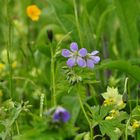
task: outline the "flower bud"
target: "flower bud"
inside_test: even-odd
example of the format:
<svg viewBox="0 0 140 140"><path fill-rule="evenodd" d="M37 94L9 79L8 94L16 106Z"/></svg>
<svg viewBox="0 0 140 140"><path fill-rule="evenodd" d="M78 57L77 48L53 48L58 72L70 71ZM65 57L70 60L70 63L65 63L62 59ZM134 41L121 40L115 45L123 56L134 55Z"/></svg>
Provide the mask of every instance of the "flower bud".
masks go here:
<svg viewBox="0 0 140 140"><path fill-rule="evenodd" d="M53 40L53 31L50 29L48 29L47 32L47 36L50 42L54 41Z"/></svg>

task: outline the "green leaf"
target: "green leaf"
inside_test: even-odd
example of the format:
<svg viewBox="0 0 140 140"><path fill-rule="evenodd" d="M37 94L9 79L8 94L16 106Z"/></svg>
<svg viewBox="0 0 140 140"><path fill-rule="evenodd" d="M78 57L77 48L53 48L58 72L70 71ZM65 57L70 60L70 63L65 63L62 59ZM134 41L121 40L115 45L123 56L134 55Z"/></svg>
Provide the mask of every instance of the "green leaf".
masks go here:
<svg viewBox="0 0 140 140"><path fill-rule="evenodd" d="M71 113L71 118L72 116L71 120L71 123L74 124L75 124L76 121L80 110L80 105L78 99L78 98L71 96L65 96L62 98L62 102L64 106L68 108L68 109Z"/></svg>
<svg viewBox="0 0 140 140"><path fill-rule="evenodd" d="M0 133L0 137L4 140L6 139L10 132L12 126L19 116L23 108L22 108L21 104L18 104L18 106L13 108L12 110L11 108L11 112L9 113L11 113L8 119L6 120L4 120L0 123L5 126L5 131L3 131ZM8 101L10 101L9 99Z"/></svg>
<svg viewBox="0 0 140 140"><path fill-rule="evenodd" d="M140 120L140 106L136 106L132 111L132 118L135 119Z"/></svg>
<svg viewBox="0 0 140 140"><path fill-rule="evenodd" d="M86 133L86 135L85 135L83 140L89 140L90 138L90 133Z"/></svg>
<svg viewBox="0 0 140 140"><path fill-rule="evenodd" d="M118 118L117 118L119 122L120 122L129 118L129 116L126 112L122 111L120 111Z"/></svg>
<svg viewBox="0 0 140 140"><path fill-rule="evenodd" d="M91 0L87 1L87 2L86 6L87 4L87 9L89 13L93 13L92 12L98 4L100 1L98 0Z"/></svg>
<svg viewBox="0 0 140 140"><path fill-rule="evenodd" d="M104 68L112 69L116 69L125 73L131 76L138 82L140 82L140 75L139 77L140 71L140 67L136 66L137 65L133 65L129 62L124 60L117 60L115 61L109 61L103 62L99 68L103 69Z"/></svg>
<svg viewBox="0 0 140 140"><path fill-rule="evenodd" d="M120 22L121 36L123 44L124 48L123 46L124 50L123 48L125 54L128 53L130 53L134 55L138 52L133 50L135 49L136 51L138 48L138 31L136 25L136 17L138 12L136 11L138 11L138 7L136 3L136 0L114 0L114 4L116 8L116 9Z"/></svg>
<svg viewBox="0 0 140 140"><path fill-rule="evenodd" d="M91 108L92 110L92 123L94 127L101 122L108 113L113 109L112 106L100 106L102 107L98 106L95 106Z"/></svg>
<svg viewBox="0 0 140 140"><path fill-rule="evenodd" d="M19 135L14 137L13 140L21 140L19 139L28 140L47 140L45 139L52 140L63 140L63 139L58 133L48 132L47 131L44 133L41 132L37 129L31 129L33 130L29 130L24 133L25 134Z"/></svg>
<svg viewBox="0 0 140 140"><path fill-rule="evenodd" d="M118 121L114 120L105 120L101 122L100 121L100 126L99 124L100 128L102 135L103 135L107 134L111 139L112 140L118 140L118 135L119 134L115 133L115 129L120 127L120 123L119 125Z"/></svg>
<svg viewBox="0 0 140 140"><path fill-rule="evenodd" d="M45 45L47 44L42 44L40 43L37 47L39 51L50 59L51 57L50 50L50 46Z"/></svg>
<svg viewBox="0 0 140 140"><path fill-rule="evenodd" d="M113 5L109 5L106 9L102 14L100 17L99 21L96 32L97 40L97 44L96 45L98 46L101 36L101 34L103 30L104 24L105 26L106 19L109 13L113 11L115 7Z"/></svg>
<svg viewBox="0 0 140 140"><path fill-rule="evenodd" d="M84 133L77 134L74 140L82 140L84 136L86 133L87 132L82 132Z"/></svg>

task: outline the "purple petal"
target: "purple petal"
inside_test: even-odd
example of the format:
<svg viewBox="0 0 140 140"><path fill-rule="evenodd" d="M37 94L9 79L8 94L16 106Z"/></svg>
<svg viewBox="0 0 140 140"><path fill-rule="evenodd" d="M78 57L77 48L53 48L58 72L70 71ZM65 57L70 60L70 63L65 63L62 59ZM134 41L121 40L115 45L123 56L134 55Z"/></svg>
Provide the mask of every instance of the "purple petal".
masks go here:
<svg viewBox="0 0 140 140"><path fill-rule="evenodd" d="M76 63L76 58L74 57L72 57L67 60L67 64L69 67L73 67Z"/></svg>
<svg viewBox="0 0 140 140"><path fill-rule="evenodd" d="M99 53L100 52L96 50L92 52L91 55L95 55Z"/></svg>
<svg viewBox="0 0 140 140"><path fill-rule="evenodd" d="M94 68L94 61L91 59L87 59L87 67L92 68Z"/></svg>
<svg viewBox="0 0 140 140"><path fill-rule="evenodd" d="M100 57L98 56L90 56L90 57L93 61L96 65L100 60Z"/></svg>
<svg viewBox="0 0 140 140"><path fill-rule="evenodd" d="M70 115L68 111L65 109L61 107L57 107L57 109L55 111L53 116L53 120L54 122L61 121L65 123L66 122L70 119Z"/></svg>
<svg viewBox="0 0 140 140"><path fill-rule="evenodd" d="M76 42L72 42L70 45L71 52L72 50L73 52L78 51L78 46Z"/></svg>
<svg viewBox="0 0 140 140"><path fill-rule="evenodd" d="M62 52L62 56L65 57L70 57L71 56L71 52L69 50L65 49L63 49Z"/></svg>
<svg viewBox="0 0 140 140"><path fill-rule="evenodd" d="M70 118L70 116L69 112L65 110L65 112L63 112L62 119L63 122L67 122Z"/></svg>
<svg viewBox="0 0 140 140"><path fill-rule="evenodd" d="M82 48L78 51L80 56L85 57L87 54L87 50L84 48Z"/></svg>
<svg viewBox="0 0 140 140"><path fill-rule="evenodd" d="M54 122L55 120L55 122L60 120L59 113L54 113L53 120Z"/></svg>
<svg viewBox="0 0 140 140"><path fill-rule="evenodd" d="M81 67L86 67L86 61L80 57L77 57L77 64Z"/></svg>
<svg viewBox="0 0 140 140"><path fill-rule="evenodd" d="M61 107L57 107L54 113L53 120L54 121L60 121L62 115L61 115L64 111L65 113L65 109Z"/></svg>

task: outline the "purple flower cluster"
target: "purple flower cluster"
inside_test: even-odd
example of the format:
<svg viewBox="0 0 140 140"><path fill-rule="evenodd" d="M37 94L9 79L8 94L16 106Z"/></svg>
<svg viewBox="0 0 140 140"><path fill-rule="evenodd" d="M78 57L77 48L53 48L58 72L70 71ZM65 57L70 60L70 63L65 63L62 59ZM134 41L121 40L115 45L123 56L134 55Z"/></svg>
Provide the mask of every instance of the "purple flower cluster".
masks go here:
<svg viewBox="0 0 140 140"><path fill-rule="evenodd" d="M55 122L59 122L60 121L65 123L70 119L70 115L68 111L65 109L59 106L60 107L57 107L54 113L53 118L54 123Z"/></svg>
<svg viewBox="0 0 140 140"><path fill-rule="evenodd" d="M68 66L71 67L76 66L74 65L79 65L81 67L85 67L94 68L94 65L98 63L100 61L100 57L95 55L99 53L98 51L94 51L90 53L87 52L86 48L82 48L79 50L78 51L78 47L77 43L73 42L70 45L70 50L67 49L63 49L62 52L62 56L68 58L67 63Z"/></svg>

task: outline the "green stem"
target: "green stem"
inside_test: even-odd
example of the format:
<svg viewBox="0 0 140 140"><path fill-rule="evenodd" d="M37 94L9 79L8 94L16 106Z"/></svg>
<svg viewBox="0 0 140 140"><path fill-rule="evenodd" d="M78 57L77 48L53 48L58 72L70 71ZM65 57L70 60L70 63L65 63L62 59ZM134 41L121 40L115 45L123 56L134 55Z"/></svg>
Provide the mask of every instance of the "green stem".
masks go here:
<svg viewBox="0 0 140 140"><path fill-rule="evenodd" d="M125 133L125 140L128 140L128 126L130 122L131 117L130 117L127 122L126 124Z"/></svg>
<svg viewBox="0 0 140 140"><path fill-rule="evenodd" d="M6 10L7 14L6 12L7 16L8 29L8 33L7 48L7 56L9 68L9 83L10 95L9 95L11 99L12 97L12 93L13 95L12 91L13 92L12 88L13 90L12 85L12 76L13 78L12 73L11 59L9 58L11 58L10 53L12 46L12 25L9 14L10 13L8 4L8 0L6 0Z"/></svg>
<svg viewBox="0 0 140 140"><path fill-rule="evenodd" d="M132 98L131 95L130 88L129 83L127 89L128 87L128 97L129 97L128 101L130 102L128 102L129 104L130 112L130 116L132 111L132 107L131 100L130 101L129 100L129 99L133 99Z"/></svg>
<svg viewBox="0 0 140 140"><path fill-rule="evenodd" d="M78 13L76 4L76 0L73 0L74 8L75 18L77 29L79 35L80 43L80 44L83 49L83 44L82 39L80 27L78 17Z"/></svg>
<svg viewBox="0 0 140 140"><path fill-rule="evenodd" d="M93 131L91 123L89 118L88 117L88 116L85 110L82 102L81 97L79 93L79 84L78 87L78 92L77 92L80 105L86 119L89 125L90 131L90 140L93 140Z"/></svg>
<svg viewBox="0 0 140 140"><path fill-rule="evenodd" d="M136 102L136 106L140 105L139 104L139 87L137 87L137 93Z"/></svg>
<svg viewBox="0 0 140 140"><path fill-rule="evenodd" d="M18 123L16 119L15 124L16 122L16 127L18 135L20 135L20 133Z"/></svg>
<svg viewBox="0 0 140 140"><path fill-rule="evenodd" d="M127 89L128 77L125 79L124 92L125 94L127 91Z"/></svg>
<svg viewBox="0 0 140 140"><path fill-rule="evenodd" d="M55 82L55 60L53 50L53 46L50 46L51 52L51 72L52 86L52 93L53 105L56 106L56 95Z"/></svg>

